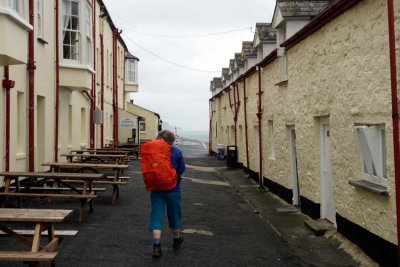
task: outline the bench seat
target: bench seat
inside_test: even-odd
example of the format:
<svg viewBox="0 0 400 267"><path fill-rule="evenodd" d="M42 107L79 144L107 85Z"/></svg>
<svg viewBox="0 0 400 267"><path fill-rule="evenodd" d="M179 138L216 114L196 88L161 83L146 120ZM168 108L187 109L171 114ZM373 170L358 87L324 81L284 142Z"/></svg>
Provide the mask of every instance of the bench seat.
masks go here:
<svg viewBox="0 0 400 267"><path fill-rule="evenodd" d="M54 232L55 236L60 237L72 236L76 236L78 234L78 230L54 230ZM20 235L25 236L33 236L35 232L32 230L21 229L17 230L14 229L13 231ZM0 230L0 235L4 236L8 236L10 235ZM44 231L40 234L43 236L47 236L48 235L48 231Z"/></svg>
<svg viewBox="0 0 400 267"><path fill-rule="evenodd" d="M28 190L37 191L57 191L55 192L62 191L72 191L72 189L67 187L29 187ZM92 191L95 192L101 192L106 190L106 188L94 187L96 188L92 188ZM75 188L78 190L83 191L84 188ZM20 187L20 191L21 190L25 189L25 187ZM10 187L10 189L15 189L16 187L12 186L14 187ZM88 190L89 190L89 188L85 189Z"/></svg>
<svg viewBox="0 0 400 267"><path fill-rule="evenodd" d="M61 194L41 193L30 193L10 192L0 192L0 196L20 197L25 198L29 197L36 198L41 198L45 197L50 198L55 198L74 199L94 199L98 196L93 193L83 195L73 194Z"/></svg>
<svg viewBox="0 0 400 267"><path fill-rule="evenodd" d="M37 262L49 262L54 261L56 257L58 254L58 252L40 252L20 251L0 251L0 261L16 261Z"/></svg>

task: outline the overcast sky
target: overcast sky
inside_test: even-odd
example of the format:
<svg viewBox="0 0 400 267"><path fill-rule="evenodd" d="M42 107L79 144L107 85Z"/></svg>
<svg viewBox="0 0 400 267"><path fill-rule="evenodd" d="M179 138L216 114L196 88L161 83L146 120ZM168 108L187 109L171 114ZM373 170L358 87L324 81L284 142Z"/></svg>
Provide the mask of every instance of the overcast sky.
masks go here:
<svg viewBox="0 0 400 267"><path fill-rule="evenodd" d="M276 0L138 0L134 1L120 0L103 0L117 28L123 29L122 36L131 53L139 58L139 93L133 94L134 103L145 108L160 114L162 120L173 126L181 127L185 130L208 130L209 120L208 100L212 96L209 90L210 82L213 77L220 77L222 68L227 67L235 52L241 52L242 41L252 41L254 36L254 30L256 22L270 22L272 17Z"/></svg>

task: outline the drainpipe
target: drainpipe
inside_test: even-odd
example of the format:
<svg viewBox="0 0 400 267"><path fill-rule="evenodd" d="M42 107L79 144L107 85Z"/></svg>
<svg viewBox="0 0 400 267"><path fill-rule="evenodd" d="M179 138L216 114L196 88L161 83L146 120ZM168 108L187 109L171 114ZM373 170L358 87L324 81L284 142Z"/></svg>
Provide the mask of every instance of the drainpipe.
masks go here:
<svg viewBox="0 0 400 267"><path fill-rule="evenodd" d="M397 86L397 70L396 55L395 36L394 13L394 5L393 0L387 0L388 10L388 21L389 43L390 64L391 84L392 107L393 129L394 160L395 179L396 195L396 204L397 222L398 256L398 260L400 257L400 192L400 158L399 151L400 153L399 136L399 116L398 109Z"/></svg>
<svg viewBox="0 0 400 267"><path fill-rule="evenodd" d="M209 156L212 156L212 121L214 112L212 104L213 99L209 100L210 119L209 122Z"/></svg>
<svg viewBox="0 0 400 267"><path fill-rule="evenodd" d="M243 80L243 88L244 96L243 94L244 109L244 113L245 131L245 139L246 153L246 157L247 169L250 169L249 162L249 156L248 149L249 151L248 145L249 147L248 140L248 131L247 112L247 103L246 84L246 75Z"/></svg>
<svg viewBox="0 0 400 267"><path fill-rule="evenodd" d="M55 0L55 76L56 82L55 87L56 85L55 92L55 131L54 152L54 161L58 163L58 145L59 141L58 137L59 127L59 100L60 96L59 95L60 91L59 80L59 0Z"/></svg>
<svg viewBox="0 0 400 267"><path fill-rule="evenodd" d="M10 80L9 79L9 66L4 66L4 79L2 82L3 87L5 90L6 96L6 100L5 121L5 170L6 172L10 170L10 89L14 87L15 82Z"/></svg>
<svg viewBox="0 0 400 267"><path fill-rule="evenodd" d="M114 29L113 32L113 91L114 121L114 132L113 130L114 135L113 140L114 138L114 145L117 146L119 142L118 137L118 85L117 74L118 67L117 63L118 65L117 56L118 58L117 51L117 46L118 36L121 34L122 30Z"/></svg>
<svg viewBox="0 0 400 267"><path fill-rule="evenodd" d="M104 146L104 102L104 45L103 34L100 34L100 44L101 64L101 95L100 108L102 112L103 117L103 121L100 126L100 147L103 148Z"/></svg>
<svg viewBox="0 0 400 267"><path fill-rule="evenodd" d="M258 89L259 89L257 94L258 96L258 109L257 114L256 114L258 119L259 143L259 188L261 192L265 192L265 188L263 184L263 176L262 165L263 161L262 148L262 101L262 96L263 90L262 92L261 73L262 71L261 66L257 66L258 74Z"/></svg>
<svg viewBox="0 0 400 267"><path fill-rule="evenodd" d="M29 129L29 139L28 143L29 151L29 171L34 171L35 167L34 147L35 145L34 141L35 139L34 111L35 89L35 83L34 76L36 68L34 58L34 0L29 0L29 21L33 29L29 33L29 40L28 47L29 45L27 71L28 69L29 91L29 101L28 99L29 105L28 111Z"/></svg>
<svg viewBox="0 0 400 267"><path fill-rule="evenodd" d="M234 87L235 109L235 118L234 116L235 122L235 144L237 147L237 124L238 116L240 105L239 88L239 86L237 82L236 82Z"/></svg>
<svg viewBox="0 0 400 267"><path fill-rule="evenodd" d="M93 0L92 3L93 9L92 24L92 28L93 50L93 69L94 71L92 75L92 88L91 92L90 113L90 130L89 139L90 137L89 145L91 149L94 149L95 133L94 117L94 113L96 102L95 100L96 96L96 62L96 0Z"/></svg>

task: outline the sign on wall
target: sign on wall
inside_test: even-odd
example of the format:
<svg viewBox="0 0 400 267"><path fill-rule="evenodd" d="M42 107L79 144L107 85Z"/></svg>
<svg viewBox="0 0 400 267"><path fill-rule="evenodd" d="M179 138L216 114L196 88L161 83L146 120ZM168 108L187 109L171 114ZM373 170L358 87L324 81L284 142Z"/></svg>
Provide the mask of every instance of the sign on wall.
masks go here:
<svg viewBox="0 0 400 267"><path fill-rule="evenodd" d="M121 118L120 123L120 128L136 128L136 119L132 118Z"/></svg>

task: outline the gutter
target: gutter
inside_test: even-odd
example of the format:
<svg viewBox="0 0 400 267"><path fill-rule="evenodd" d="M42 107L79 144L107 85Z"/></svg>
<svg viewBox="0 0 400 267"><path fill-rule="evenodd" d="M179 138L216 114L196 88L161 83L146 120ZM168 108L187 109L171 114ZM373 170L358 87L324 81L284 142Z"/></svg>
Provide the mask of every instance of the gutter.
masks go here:
<svg viewBox="0 0 400 267"><path fill-rule="evenodd" d="M29 0L29 22L33 29L29 32L28 45L29 49L28 54L28 61L27 68L28 72L29 88L28 87L29 93L29 101L28 99L29 105L28 111L29 129L28 145L29 151L29 160L28 167L30 172L34 171L35 167L35 157L34 153L35 139L34 111L35 95L35 70L36 68L34 58L34 0Z"/></svg>
<svg viewBox="0 0 400 267"><path fill-rule="evenodd" d="M390 66L391 87L392 109L393 131L394 160L395 181L396 201L396 208L397 230L397 238L398 242L397 249L398 249L397 254L399 260L400 258L400 195L400 155L399 132L399 114L398 109L397 78L396 46L395 42L396 42L394 19L394 5L393 0L387 0L388 12L388 24L389 44Z"/></svg>

